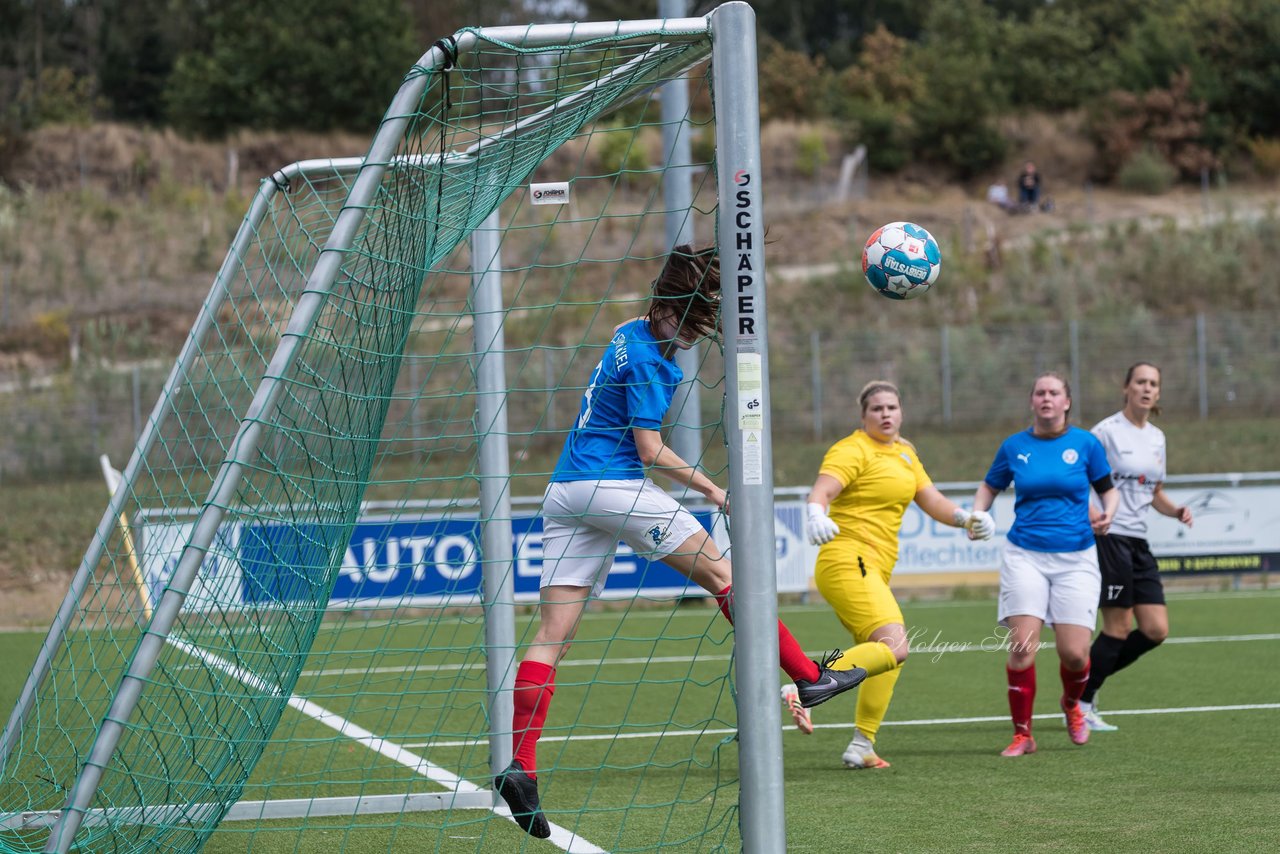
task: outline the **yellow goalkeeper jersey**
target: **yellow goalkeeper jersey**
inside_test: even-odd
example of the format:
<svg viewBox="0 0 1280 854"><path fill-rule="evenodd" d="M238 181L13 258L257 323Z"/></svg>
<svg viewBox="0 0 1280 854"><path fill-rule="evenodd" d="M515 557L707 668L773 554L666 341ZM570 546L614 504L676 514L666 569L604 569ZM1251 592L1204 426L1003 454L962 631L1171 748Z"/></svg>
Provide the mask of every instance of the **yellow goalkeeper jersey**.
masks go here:
<svg viewBox="0 0 1280 854"><path fill-rule="evenodd" d="M889 571L896 562L899 547L898 536L905 509L920 489L932 483L913 446L902 438L887 446L874 440L864 431L860 429L830 447L822 462L820 472L836 479L844 489L831 503L829 514L839 527L838 538L851 538L860 545L859 552L883 571Z"/></svg>

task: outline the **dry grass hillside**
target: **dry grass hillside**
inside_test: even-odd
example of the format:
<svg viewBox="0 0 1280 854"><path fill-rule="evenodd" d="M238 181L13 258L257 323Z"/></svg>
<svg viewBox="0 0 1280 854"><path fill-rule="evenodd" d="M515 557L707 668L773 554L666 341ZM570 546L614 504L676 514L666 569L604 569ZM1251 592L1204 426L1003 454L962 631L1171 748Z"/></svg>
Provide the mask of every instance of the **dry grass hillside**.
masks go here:
<svg viewBox="0 0 1280 854"><path fill-rule="evenodd" d="M178 348L260 178L299 159L359 155L368 141L358 136L319 136L296 133L242 134L220 143L194 142L170 132L111 124L43 128L11 173L15 184L0 189L0 372L44 372L64 362L79 337L96 322L126 336L142 331L163 352ZM1260 210L1275 203L1275 187L1215 188L1208 196L1195 187L1182 187L1160 196L1139 196L1086 185L1090 148L1077 131L1075 118L1030 117L1009 121L1006 131L1017 152L1006 168L970 185L954 185L919 167L892 179L871 178L865 198L842 201L832 197L845 147L832 127L781 122L765 125L762 136L770 267L780 288L807 267L855 263L864 235L883 222L906 219L922 223L946 242L997 267L1002 252L1034 235L1075 230L1095 224L1146 217L1196 218L1209 209ZM1056 206L1051 213L1012 217L983 201L986 184L995 178L1010 181L1023 158L1036 158ZM654 131L644 144L655 158L659 147ZM579 151L564 159L577 162Z"/></svg>
<svg viewBox="0 0 1280 854"><path fill-rule="evenodd" d="M35 132L30 148L9 168L16 185L44 193L94 189L114 196L145 195L166 180L185 186L206 188L219 193L249 191L258 179L285 164L307 158L358 155L367 150L368 138L349 134L319 135L296 132L280 133L245 132L218 143L189 140L170 130L156 130L111 123L100 123L89 126L46 126Z"/></svg>

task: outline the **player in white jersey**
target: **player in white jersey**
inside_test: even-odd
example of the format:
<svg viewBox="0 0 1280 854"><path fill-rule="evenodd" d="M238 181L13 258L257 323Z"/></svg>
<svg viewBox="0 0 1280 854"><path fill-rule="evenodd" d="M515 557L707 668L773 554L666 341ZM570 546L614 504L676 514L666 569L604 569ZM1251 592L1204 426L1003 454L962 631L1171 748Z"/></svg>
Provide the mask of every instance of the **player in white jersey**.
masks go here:
<svg viewBox="0 0 1280 854"><path fill-rule="evenodd" d="M1161 371L1149 362L1138 362L1129 368L1124 383L1124 408L1091 428L1105 448L1120 502L1108 533L1096 536L1102 583L1100 602L1104 628L1091 645L1091 674L1080 704L1091 731L1109 731L1117 728L1104 722L1097 712L1095 695L1105 680L1163 642L1168 634L1168 615L1157 563L1148 546L1146 515L1150 507L1189 526L1193 523L1190 508L1173 502L1162 489L1166 474L1166 443L1164 433L1148 419L1159 411Z"/></svg>

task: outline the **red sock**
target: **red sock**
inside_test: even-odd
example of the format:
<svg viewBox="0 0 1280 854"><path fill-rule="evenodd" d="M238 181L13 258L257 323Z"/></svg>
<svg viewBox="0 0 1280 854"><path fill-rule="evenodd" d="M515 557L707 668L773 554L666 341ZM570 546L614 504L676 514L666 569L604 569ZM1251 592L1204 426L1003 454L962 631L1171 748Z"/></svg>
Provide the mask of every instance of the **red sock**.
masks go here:
<svg viewBox="0 0 1280 854"><path fill-rule="evenodd" d="M778 625L780 665L792 680L816 681L820 675L818 666L808 658L785 624L779 619ZM731 609L731 584L715 596L721 611L729 622L733 624Z"/></svg>
<svg viewBox="0 0 1280 854"><path fill-rule="evenodd" d="M726 587L714 596L722 613L732 626L733 620L731 610L731 599L732 585Z"/></svg>
<svg viewBox="0 0 1280 854"><path fill-rule="evenodd" d="M513 754L530 777L536 778L536 751L554 691L555 668L540 662L525 660L518 665L514 689L513 740Z"/></svg>
<svg viewBox="0 0 1280 854"><path fill-rule="evenodd" d="M1079 701L1089 681L1090 669L1090 664L1087 659L1083 669L1078 671L1070 670L1060 663L1060 676L1063 686L1063 697L1069 702L1075 702Z"/></svg>
<svg viewBox="0 0 1280 854"><path fill-rule="evenodd" d="M1015 734L1030 735L1032 714L1036 689L1036 676L1034 663L1028 669L1016 670L1006 666L1008 681L1008 698Z"/></svg>

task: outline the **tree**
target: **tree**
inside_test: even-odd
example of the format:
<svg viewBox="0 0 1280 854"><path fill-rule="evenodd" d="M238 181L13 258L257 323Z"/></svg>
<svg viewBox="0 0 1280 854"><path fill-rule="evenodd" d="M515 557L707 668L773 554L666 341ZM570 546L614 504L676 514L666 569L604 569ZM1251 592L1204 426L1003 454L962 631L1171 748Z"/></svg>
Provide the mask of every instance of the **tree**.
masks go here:
<svg viewBox="0 0 1280 854"><path fill-rule="evenodd" d="M536 19L543 20L543 11L535 9L530 18L530 12L521 13L521 4L508 0L404 0L412 20L418 46L422 53L439 39L452 34L465 27L487 27L527 23Z"/></svg>
<svg viewBox="0 0 1280 854"><path fill-rule="evenodd" d="M913 44L892 34L885 27L879 27L864 38L857 63L841 72L835 84L836 117L848 124L852 142L867 146L869 164L876 171L895 172L903 168L913 157L915 133L913 105L921 101L927 88L924 74L914 61Z"/></svg>
<svg viewBox="0 0 1280 854"><path fill-rule="evenodd" d="M1148 150L1176 168L1186 178L1198 177L1202 169L1215 168L1219 165L1211 150L1203 144L1203 121L1207 111L1207 103L1192 96L1192 74L1184 70L1172 75L1167 88L1158 88L1139 94L1121 90L1114 91L1093 108L1088 126L1098 148L1097 175L1104 180L1112 179L1138 154Z"/></svg>
<svg viewBox="0 0 1280 854"><path fill-rule="evenodd" d="M202 45L199 38L200 8L194 0L99 0L103 14L99 32L100 56L97 73L103 95L110 105L111 115L117 119L155 123L163 119L165 111L164 92L179 54Z"/></svg>
<svg viewBox="0 0 1280 854"><path fill-rule="evenodd" d="M1198 37L1198 51L1215 69L1219 86L1214 92L1205 88L1196 90L1208 100L1209 116L1228 116L1232 133L1242 136L1280 137L1280 110L1274 109L1280 86L1280 4L1266 0L1237 0L1224 4L1207 0L1191 0L1188 17L1200 23L1192 28Z"/></svg>
<svg viewBox="0 0 1280 854"><path fill-rule="evenodd" d="M912 39L917 35L934 0L775 0L752 0L760 35L779 42L788 50L807 55L812 59L822 57L828 66L837 70L847 67L856 60L863 38L881 25L896 35ZM654 16L658 0L641 0L640 5L633 0L584 0L585 19L610 20ZM702 16L724 0L687 0L687 15Z"/></svg>
<svg viewBox="0 0 1280 854"><path fill-rule="evenodd" d="M1003 160L1008 145L993 125L993 118L1007 109L1007 96L996 75L993 60L1001 31L994 11L978 0L957 0L953 3L936 5L930 14L918 53L920 66L925 75L924 95L913 110L917 155L927 160L946 165L962 179L982 172Z"/></svg>
<svg viewBox="0 0 1280 854"><path fill-rule="evenodd" d="M94 36L99 12L93 4L69 2L62 0L0 0L0 110L11 99L23 84L35 87L35 97L39 97L40 82L46 69L66 68L77 78L92 76L96 48Z"/></svg>
<svg viewBox="0 0 1280 854"><path fill-rule="evenodd" d="M96 53L92 36L97 23L97 9L91 5L57 0L0 0L0 107L0 180L8 180L10 167L30 146L30 132L42 122L67 120L84 121L91 119L96 106L93 60Z"/></svg>
<svg viewBox="0 0 1280 854"><path fill-rule="evenodd" d="M1184 69L1190 72L1191 86L1189 97L1206 102L1203 141L1216 149L1239 143L1243 137L1280 135L1280 114L1273 107L1280 82L1280 4L1253 0L1164 0L1135 23L1127 39L1116 46L1113 60L1115 88L1138 93L1160 88Z"/></svg>
<svg viewBox="0 0 1280 854"><path fill-rule="evenodd" d="M826 92L830 84L830 73L821 57L812 60L808 55L789 50L773 39L766 37L761 39L759 58L759 83L761 118L765 121L777 118L798 119L812 119L827 110Z"/></svg>
<svg viewBox="0 0 1280 854"><path fill-rule="evenodd" d="M1098 65L1102 50L1091 30L1077 13L1057 6L1040 7L1025 21L1005 20L1000 23L1003 36L996 47L996 60L993 70L994 76L1008 93L1011 106L1057 110L1074 108L1105 90L1108 86Z"/></svg>
<svg viewBox="0 0 1280 854"><path fill-rule="evenodd" d="M249 0L223 0L208 17L207 48L188 50L178 57L165 94L168 117L180 129L216 137L238 128L295 128L313 131L373 129L407 69L426 50L415 44L408 14L402 0L279 0L267 5Z"/></svg>
<svg viewBox="0 0 1280 854"><path fill-rule="evenodd" d="M1167 15L1170 6L1184 0L1057 0L1054 5L1066 14L1070 14L1085 27L1093 41L1109 50L1115 45L1127 40L1135 24L1150 14Z"/></svg>

